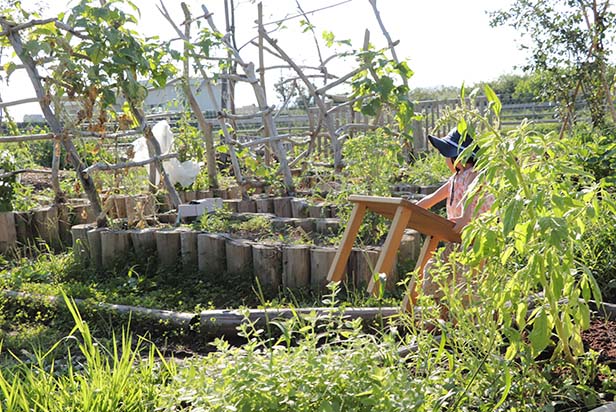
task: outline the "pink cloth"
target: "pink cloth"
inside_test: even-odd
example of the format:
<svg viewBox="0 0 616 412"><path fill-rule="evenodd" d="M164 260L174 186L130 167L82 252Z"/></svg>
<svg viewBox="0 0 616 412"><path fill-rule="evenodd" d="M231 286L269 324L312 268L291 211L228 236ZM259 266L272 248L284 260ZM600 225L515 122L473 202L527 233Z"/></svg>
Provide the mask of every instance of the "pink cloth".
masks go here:
<svg viewBox="0 0 616 412"><path fill-rule="evenodd" d="M446 210L448 219L455 219L461 217L464 212L464 205L466 201L466 195L475 180L477 176L477 172L472 168L467 168L450 177L449 181L450 187L450 195L447 201ZM479 215L489 210L494 201L492 196L488 195L475 215ZM479 200L478 197L473 200L469 206L473 211L476 207Z"/></svg>

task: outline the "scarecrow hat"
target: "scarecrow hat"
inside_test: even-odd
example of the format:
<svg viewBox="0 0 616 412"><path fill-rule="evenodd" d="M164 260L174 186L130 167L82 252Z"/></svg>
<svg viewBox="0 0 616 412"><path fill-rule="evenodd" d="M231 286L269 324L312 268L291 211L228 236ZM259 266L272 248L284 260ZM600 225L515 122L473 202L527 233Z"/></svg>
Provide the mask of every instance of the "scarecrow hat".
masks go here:
<svg viewBox="0 0 616 412"><path fill-rule="evenodd" d="M428 138L431 144L444 156L450 158L456 158L465 149L472 144L473 140L470 134L468 132L462 142L462 136L457 128L453 128L445 137L441 138L432 135L428 135ZM476 150L475 148L471 157L474 157Z"/></svg>

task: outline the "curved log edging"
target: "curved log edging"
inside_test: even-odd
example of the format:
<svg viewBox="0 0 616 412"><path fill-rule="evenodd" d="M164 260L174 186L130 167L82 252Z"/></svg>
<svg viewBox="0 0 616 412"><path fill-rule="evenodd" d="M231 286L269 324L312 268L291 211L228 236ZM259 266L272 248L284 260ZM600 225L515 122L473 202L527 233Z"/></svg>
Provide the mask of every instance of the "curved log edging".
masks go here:
<svg viewBox="0 0 616 412"><path fill-rule="evenodd" d="M87 223L71 227L75 257L84 263L94 264L98 269L111 270L118 263L125 263L129 256L147 256L156 255L161 266L180 268L191 271L198 270L205 275L219 275L226 272L240 273L249 276L256 276L262 284L277 289L281 287L322 289L325 285L329 269L337 251L337 247L275 243L260 243L244 239L235 238L225 233L211 233L195 231L184 227L135 230L116 230L95 228ZM370 281L380 247L367 247L362 249L355 248L347 266L347 280L350 286L363 287ZM316 228L323 226L324 230L332 230L333 224L338 225L337 219L321 219L273 218L274 230L283 232L287 227L306 228L306 222ZM401 243L399 251L399 261L409 268L409 260L417 258L421 244L421 237L410 230ZM394 288L398 277L397 270L393 269L387 287Z"/></svg>
<svg viewBox="0 0 616 412"><path fill-rule="evenodd" d="M232 309L208 310L197 313L175 311L101 302L95 305L97 311L102 310L112 315L123 318L130 318L132 323L146 321L168 330L176 330L187 331L191 329L195 330L204 337L211 338L221 336L237 336L238 328L243 324L250 323L254 325L263 326L272 321L297 317L316 316L323 318L334 316L343 316L350 319L360 318L367 322L400 315L400 307L335 308L325 308L321 307L307 308L285 308L236 310ZM60 308L65 306L64 298L60 296L52 296L7 290L3 290L2 295L6 298L18 301L37 302L53 305ZM80 298L71 298L80 310L87 310L92 307L92 303Z"/></svg>

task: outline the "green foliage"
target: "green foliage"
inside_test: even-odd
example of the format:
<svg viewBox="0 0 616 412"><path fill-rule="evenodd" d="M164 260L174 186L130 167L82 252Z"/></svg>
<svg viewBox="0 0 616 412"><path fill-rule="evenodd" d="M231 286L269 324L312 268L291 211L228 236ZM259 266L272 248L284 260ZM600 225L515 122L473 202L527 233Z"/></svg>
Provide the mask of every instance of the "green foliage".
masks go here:
<svg viewBox="0 0 616 412"><path fill-rule="evenodd" d="M589 105L593 126L602 126L605 121L607 89L610 83L607 79L607 61L612 49L613 35L615 31L613 8L609 7L609 1L579 2L551 0L538 3L526 0L517 0L507 8L492 13L492 25L510 25L522 34L522 47L530 49L530 57L526 70L538 73L543 77L541 85L549 100L561 103L563 112L576 103L576 99L583 96Z"/></svg>
<svg viewBox="0 0 616 412"><path fill-rule="evenodd" d="M437 150L429 150L428 152L420 154L405 166L401 168L401 181L412 184L421 185L430 185L439 184L445 182L451 174L442 155Z"/></svg>
<svg viewBox="0 0 616 412"><path fill-rule="evenodd" d="M14 185L16 181L16 175L0 178L0 212L4 212L13 210L13 206L12 203L14 199ZM0 174L10 172L16 170L14 157L10 152L5 150L0 152Z"/></svg>
<svg viewBox="0 0 616 412"><path fill-rule="evenodd" d="M157 396L157 385L164 383L169 375L174 374L174 365L166 361L154 347L141 338L137 342L133 342L130 334L123 332L119 339L113 339L110 347L105 347L93 336L87 323L83 320L74 303L70 299L65 298L66 305L74 319L75 327L68 338L58 341L50 350L37 353L32 362L18 360L13 367L0 369L0 400L3 410L14 411L42 410L51 411L113 411L120 410L149 411L155 408ZM56 350L65 352L68 361L65 365L55 363L51 355L59 356ZM79 363L72 360L81 359Z"/></svg>
<svg viewBox="0 0 616 412"><path fill-rule="evenodd" d="M468 252L457 258L476 267L473 283L477 288L473 294L476 300L471 308L463 308L461 296L448 300L458 319L486 325L498 324L497 328L503 331L502 340L508 342L507 359L512 359L517 355L536 357L555 340L554 357L561 353L571 362L583 352L580 334L588 325L590 315L588 301L592 298L600 300L601 296L591 272L576 258L577 243L598 220L599 215L614 215L614 200L576 160L574 154L577 146L574 141L567 139L560 140L554 132L544 135L535 133L525 123L504 135L485 119L473 118L485 131L478 133L475 140L479 147L477 168L481 171L481 183L476 189L495 198L493 211L500 210L499 214L489 213L474 221L463 233L464 248ZM530 346L526 346L525 327L530 327ZM492 110L497 114L498 102L493 100ZM466 112L466 116L474 116L472 112Z"/></svg>

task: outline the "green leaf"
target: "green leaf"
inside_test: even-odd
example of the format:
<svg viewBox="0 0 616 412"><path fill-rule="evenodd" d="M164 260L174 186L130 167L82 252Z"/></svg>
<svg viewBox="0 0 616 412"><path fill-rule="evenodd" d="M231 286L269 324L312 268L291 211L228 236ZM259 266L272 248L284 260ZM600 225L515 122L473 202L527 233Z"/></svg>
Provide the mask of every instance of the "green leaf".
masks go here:
<svg viewBox="0 0 616 412"><path fill-rule="evenodd" d="M484 92L492 110L496 116L500 116L502 105L499 98L490 86L486 84L484 87Z"/></svg>
<svg viewBox="0 0 616 412"><path fill-rule="evenodd" d="M531 343L531 348L534 355L535 356L539 355L550 343L551 333L552 329L549 323L548 317L544 309L540 309L538 313L533 322L533 328L529 336Z"/></svg>

